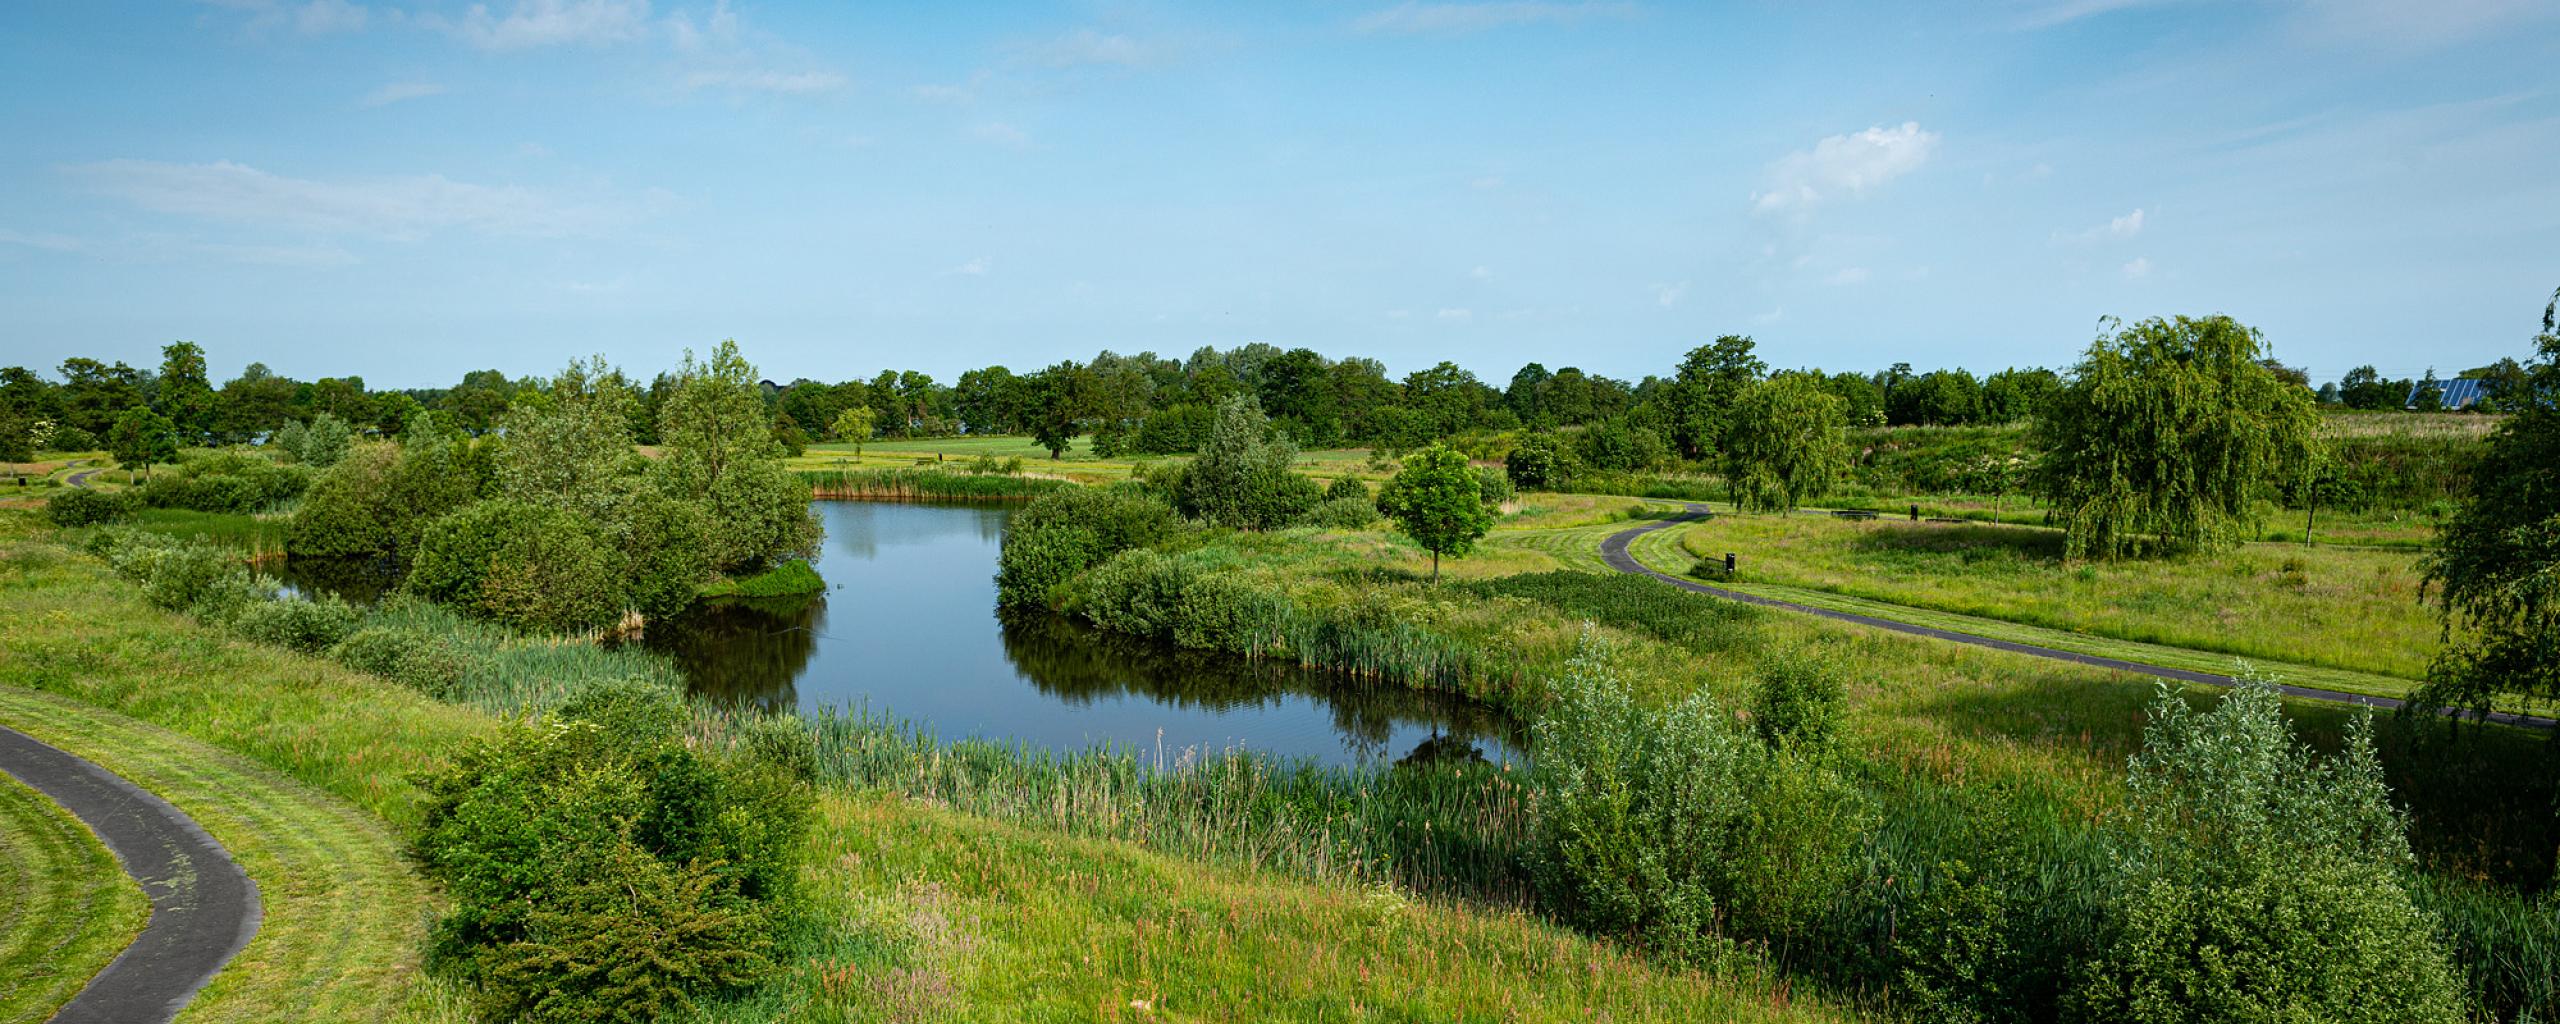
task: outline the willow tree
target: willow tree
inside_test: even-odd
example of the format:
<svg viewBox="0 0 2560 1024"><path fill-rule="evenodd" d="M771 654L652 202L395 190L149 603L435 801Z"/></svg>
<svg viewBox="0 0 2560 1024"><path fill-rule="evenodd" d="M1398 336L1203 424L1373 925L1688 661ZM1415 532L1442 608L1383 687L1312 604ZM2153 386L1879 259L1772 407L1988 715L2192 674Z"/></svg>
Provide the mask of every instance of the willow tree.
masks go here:
<svg viewBox="0 0 2560 1024"><path fill-rule="evenodd" d="M2068 556L2115 558L2150 544L2170 549L2223 547L2239 541L2253 518L2252 502L2307 462L2315 450L2317 413L2310 392L2279 377L2260 362L2266 350L2259 333L2225 316L2154 318L2124 328L2111 320L2063 387L2038 415L2032 437L2040 453L2036 485L2067 529Z"/></svg>
<svg viewBox="0 0 2560 1024"><path fill-rule="evenodd" d="M1729 410L1727 437L1720 454L1724 472L1735 503L1747 511L1788 511L1808 499L1821 497L1845 470L1848 462L1846 402L1826 390L1819 378L1804 374L1786 373L1747 387Z"/></svg>
<svg viewBox="0 0 2560 1024"><path fill-rule="evenodd" d="M712 523L710 559L715 568L728 572L755 571L783 558L814 555L822 531L810 506L810 488L784 466L785 449L774 437L755 369L743 358L734 340L723 340L707 360L698 361L688 349L659 415L662 459L652 470L666 495L700 505Z"/></svg>
<svg viewBox="0 0 2560 1024"><path fill-rule="evenodd" d="M2420 697L2424 703L2486 711L2501 693L2547 700L2560 697L2560 292L2545 310L2537 358L2506 391L2509 416L2489 438L2458 510L2444 525L2424 567L2445 620L2447 642Z"/></svg>

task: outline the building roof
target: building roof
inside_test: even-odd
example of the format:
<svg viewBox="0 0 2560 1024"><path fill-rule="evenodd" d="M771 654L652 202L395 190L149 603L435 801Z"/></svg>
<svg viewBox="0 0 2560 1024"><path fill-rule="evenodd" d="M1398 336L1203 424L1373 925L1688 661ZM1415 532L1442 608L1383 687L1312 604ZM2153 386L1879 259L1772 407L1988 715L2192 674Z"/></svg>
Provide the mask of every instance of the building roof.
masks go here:
<svg viewBox="0 0 2560 1024"><path fill-rule="evenodd" d="M2441 407L2447 410L2458 410L2470 407L2484 395L2482 380L2464 378L2460 379L2420 382L2414 386L2404 402L2404 407L2414 408L2420 393L2432 385L2439 390L2442 398Z"/></svg>

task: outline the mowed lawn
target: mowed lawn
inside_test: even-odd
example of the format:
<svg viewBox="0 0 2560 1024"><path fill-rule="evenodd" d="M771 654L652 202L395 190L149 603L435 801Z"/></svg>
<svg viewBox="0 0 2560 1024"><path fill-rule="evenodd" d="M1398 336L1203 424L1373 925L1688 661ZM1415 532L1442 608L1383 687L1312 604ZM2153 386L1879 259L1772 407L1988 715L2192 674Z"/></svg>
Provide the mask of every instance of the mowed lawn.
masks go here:
<svg viewBox="0 0 2560 1024"><path fill-rule="evenodd" d="M0 1022L45 1021L131 942L149 916L146 898L92 831L49 798L0 772L0 893L10 894L0 902Z"/></svg>
<svg viewBox="0 0 2560 1024"><path fill-rule="evenodd" d="M1692 557L1721 559L1727 551L1739 555L1739 578L2132 641L2414 679L2422 677L2439 641L2439 622L2419 598L2420 578L2413 553L2370 549L2246 545L2231 551L2152 559L2065 563L2059 530L1885 520L1857 522L1801 513L1785 517L1723 515L1680 529L1680 546Z"/></svg>

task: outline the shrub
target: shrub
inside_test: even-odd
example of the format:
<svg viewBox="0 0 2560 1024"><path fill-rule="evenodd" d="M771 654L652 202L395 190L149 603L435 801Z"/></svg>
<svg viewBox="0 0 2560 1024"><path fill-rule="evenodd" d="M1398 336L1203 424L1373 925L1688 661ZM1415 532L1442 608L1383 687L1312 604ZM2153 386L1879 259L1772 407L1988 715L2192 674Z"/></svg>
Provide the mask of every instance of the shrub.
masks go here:
<svg viewBox="0 0 2560 1024"><path fill-rule="evenodd" d="M998 578L999 604L1011 607L1047 605L1053 589L1089 567L1124 550L1148 545L1174 531L1177 522L1170 507L1136 488L1100 490L1079 488L1055 492L1035 500L1012 519L1003 537Z"/></svg>
<svg viewBox="0 0 2560 1024"><path fill-rule="evenodd" d="M1219 526L1258 530L1278 528L1299 520L1322 496L1315 482L1290 470L1297 451L1285 433L1273 429L1251 398L1238 395L1220 404L1215 425L1174 488L1175 504L1184 515Z"/></svg>
<svg viewBox="0 0 2560 1024"><path fill-rule="evenodd" d="M1476 475L1481 499L1487 507L1497 507L1512 500L1516 492L1509 478L1504 471L1491 467L1479 466L1473 468Z"/></svg>
<svg viewBox="0 0 2560 1024"><path fill-rule="evenodd" d="M219 603L240 592L250 574L232 554L210 545L179 543L160 549L144 563L140 580L145 598L156 606L171 610L186 610L209 598Z"/></svg>
<svg viewBox="0 0 2560 1024"><path fill-rule="evenodd" d="M406 585L411 591L510 624L543 631L566 632L600 627L610 622L625 606L621 569L611 551L597 542L585 521L565 511L504 499L482 500L428 526Z"/></svg>
<svg viewBox="0 0 2560 1024"><path fill-rule="evenodd" d="M1555 682L1553 708L1533 725L1531 785L1534 795L1530 869L1542 899L1559 917L1593 931L1631 936L1659 954L1690 962L1714 962L1725 948L1716 928L1716 865L1732 852L1731 833L1745 793L1755 747L1726 726L1711 699L1700 692L1661 714L1646 712L1607 667L1608 647L1586 632L1565 675Z"/></svg>
<svg viewBox="0 0 2560 1024"><path fill-rule="evenodd" d="M336 645L355 629L359 616L355 608L335 596L324 596L318 599L287 599L262 601L244 606L232 620L232 628L245 638L306 653L317 653Z"/></svg>
<svg viewBox="0 0 2560 1024"><path fill-rule="evenodd" d="M1379 522L1382 517L1374 501L1364 495L1359 497L1334 498L1321 502L1309 510L1302 521L1306 525L1329 529L1353 530L1366 528Z"/></svg>
<svg viewBox="0 0 2560 1024"><path fill-rule="evenodd" d="M1334 479L1326 487L1323 493L1324 501L1359 500L1364 502L1373 501L1372 497L1365 483L1356 477L1346 476Z"/></svg>
<svg viewBox="0 0 2560 1024"><path fill-rule="evenodd" d="M767 759L754 744L728 755L697 749L682 741L687 712L672 694L634 684L606 687L569 703L552 720L516 723L463 751L450 767L421 781L429 800L413 852L427 873L444 882L455 906L434 931L433 964L475 982L483 1017L540 1021L652 1020L685 1013L697 997L757 980L775 969L773 934L793 911L798 849L813 813L809 790L797 767Z"/></svg>
<svg viewBox="0 0 2560 1024"><path fill-rule="evenodd" d="M795 559L730 585L722 594L753 598L797 596L817 593L824 590L824 581L807 562Z"/></svg>
<svg viewBox="0 0 2560 1024"><path fill-rule="evenodd" d="M2414 864L2400 813L2390 804L2366 717L2354 720L2340 755L2324 759L2294 740L2273 687L2253 680L2232 691L2213 709L2198 713L2164 686L2152 706L2143 751L2135 757L2128 778L2127 829L2120 841L2107 911L2108 934L2097 954L2078 968L2072 1002L2084 1019L2118 1021L2368 1021L2453 1020L2461 1017L2453 971L2436 937L2434 917L2416 908L2401 879Z"/></svg>
<svg viewBox="0 0 2560 1024"><path fill-rule="evenodd" d="M388 445L363 445L347 454L313 481L293 517L287 533L286 550L295 557L371 557L394 553L399 547L390 496L399 457L398 449Z"/></svg>
<svg viewBox="0 0 2560 1024"><path fill-rule="evenodd" d="M1766 666L1751 709L1754 727L1761 739L1772 747L1816 752L1828 749L1837 733L1844 690L1830 666L1805 655L1787 655Z"/></svg>
<svg viewBox="0 0 2560 1024"><path fill-rule="evenodd" d="M1561 489L1571 477L1573 468L1573 453L1558 435L1540 431L1520 438L1505 458L1504 470L1510 482L1520 489L1533 491Z"/></svg>
<svg viewBox="0 0 2560 1024"><path fill-rule="evenodd" d="M447 698L465 670L462 655L441 637L412 630L387 626L366 626L347 635L327 652L329 657L353 669L379 676L440 699Z"/></svg>
<svg viewBox="0 0 2560 1024"><path fill-rule="evenodd" d="M137 489L146 503L157 508L177 508L219 513L251 514L303 494L310 482L310 472L301 466L280 466L263 457L232 452L216 452L186 457L175 467L155 474Z"/></svg>
<svg viewBox="0 0 2560 1024"><path fill-rule="evenodd" d="M142 503L129 492L109 492L87 488L72 488L56 494L47 501L46 514L49 522L62 527L82 527L121 521L136 512Z"/></svg>

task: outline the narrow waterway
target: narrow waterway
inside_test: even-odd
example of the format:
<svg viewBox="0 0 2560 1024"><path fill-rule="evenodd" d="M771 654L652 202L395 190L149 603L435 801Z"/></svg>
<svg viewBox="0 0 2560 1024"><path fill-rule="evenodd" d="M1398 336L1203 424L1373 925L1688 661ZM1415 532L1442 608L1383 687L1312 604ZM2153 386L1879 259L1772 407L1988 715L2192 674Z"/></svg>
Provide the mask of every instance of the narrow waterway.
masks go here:
<svg viewBox="0 0 2560 1024"><path fill-rule="evenodd" d="M820 501L828 539L819 567L829 586L821 598L778 602L718 602L648 629L648 643L680 662L698 695L770 708L856 707L911 721L946 739L972 737L1053 750L1079 750L1105 743L1173 761L1187 751L1242 749L1341 765L1477 750L1493 760L1514 756L1501 718L1470 702L1285 666L1180 650L1101 633L1052 615L1001 619L996 612L994 574L1009 507Z"/></svg>

